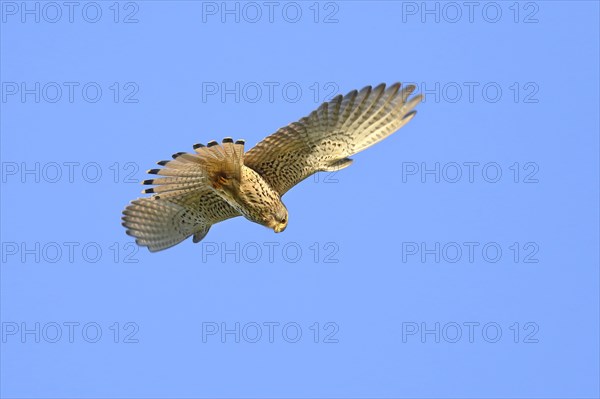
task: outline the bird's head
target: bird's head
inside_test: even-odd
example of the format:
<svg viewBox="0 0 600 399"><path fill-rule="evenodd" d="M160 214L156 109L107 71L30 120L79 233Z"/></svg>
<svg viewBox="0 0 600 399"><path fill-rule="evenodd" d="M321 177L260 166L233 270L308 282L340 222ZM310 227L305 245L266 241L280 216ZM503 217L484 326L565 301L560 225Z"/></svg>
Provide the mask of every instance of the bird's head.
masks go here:
<svg viewBox="0 0 600 399"><path fill-rule="evenodd" d="M285 230L287 226L288 220L288 212L285 206L281 202L276 208L270 215L270 220L267 226L273 229L275 233L279 233Z"/></svg>

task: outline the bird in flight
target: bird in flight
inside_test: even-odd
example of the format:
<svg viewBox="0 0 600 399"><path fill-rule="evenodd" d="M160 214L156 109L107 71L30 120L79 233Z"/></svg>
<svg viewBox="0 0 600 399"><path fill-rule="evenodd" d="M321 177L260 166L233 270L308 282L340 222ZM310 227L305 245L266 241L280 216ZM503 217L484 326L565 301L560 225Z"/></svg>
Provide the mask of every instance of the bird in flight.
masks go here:
<svg viewBox="0 0 600 399"><path fill-rule="evenodd" d="M409 122L417 112L413 109L423 99L422 95L410 96L416 88L412 85L402 88L399 82L386 88L385 84L352 91L344 96L339 95L298 121L281 128L248 151L244 151L244 141L225 137L220 144L215 141L193 145L193 153L180 152L173 155L171 160L157 162L164 168L148 170L148 173L162 177L143 181L142 184L155 186L142 191L153 196L135 199L123 211L122 223L129 235L135 237L137 245L146 246L152 253L174 246L192 235L194 244L201 241L207 234L212 225L237 216L244 216L249 220L272 229L277 233L282 232L288 225L288 211L280 198L291 188L312 174L322 171L336 171L347 167L353 162L349 157L381 141Z"/></svg>

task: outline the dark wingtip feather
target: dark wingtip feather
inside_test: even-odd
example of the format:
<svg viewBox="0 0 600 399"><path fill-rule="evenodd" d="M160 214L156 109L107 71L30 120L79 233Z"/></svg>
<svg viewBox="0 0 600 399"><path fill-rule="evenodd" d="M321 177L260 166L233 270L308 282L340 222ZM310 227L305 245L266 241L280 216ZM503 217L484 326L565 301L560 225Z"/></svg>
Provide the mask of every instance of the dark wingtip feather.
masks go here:
<svg viewBox="0 0 600 399"><path fill-rule="evenodd" d="M142 181L141 185L142 184L145 185L149 185L153 184L154 179L150 179Z"/></svg>
<svg viewBox="0 0 600 399"><path fill-rule="evenodd" d="M150 189L146 189L142 191L142 193L147 194L154 193L154 188L148 188Z"/></svg>
<svg viewBox="0 0 600 399"><path fill-rule="evenodd" d="M205 147L205 145L200 143L197 143L193 145L193 149L195 149Z"/></svg>
<svg viewBox="0 0 600 399"><path fill-rule="evenodd" d="M222 143L232 143L234 142L232 138L230 137L225 137L222 141Z"/></svg>
<svg viewBox="0 0 600 399"><path fill-rule="evenodd" d="M403 117L402 120L409 119L415 116L413 115L416 115L417 111L418 110L412 110Z"/></svg>
<svg viewBox="0 0 600 399"><path fill-rule="evenodd" d="M245 140L241 139L237 140L236 139L235 144L241 145L244 145L245 144Z"/></svg>
<svg viewBox="0 0 600 399"><path fill-rule="evenodd" d="M163 160L156 163L161 166L165 166L169 161L167 160Z"/></svg>
<svg viewBox="0 0 600 399"><path fill-rule="evenodd" d="M181 155L186 153L184 152L178 152L174 154L173 153L172 158L175 159Z"/></svg>
<svg viewBox="0 0 600 399"><path fill-rule="evenodd" d="M214 140L213 140L207 143L208 148L209 147L213 147L212 146L218 145L218 142Z"/></svg>
<svg viewBox="0 0 600 399"><path fill-rule="evenodd" d="M147 174L158 174L160 170L161 169L151 169L147 171Z"/></svg>

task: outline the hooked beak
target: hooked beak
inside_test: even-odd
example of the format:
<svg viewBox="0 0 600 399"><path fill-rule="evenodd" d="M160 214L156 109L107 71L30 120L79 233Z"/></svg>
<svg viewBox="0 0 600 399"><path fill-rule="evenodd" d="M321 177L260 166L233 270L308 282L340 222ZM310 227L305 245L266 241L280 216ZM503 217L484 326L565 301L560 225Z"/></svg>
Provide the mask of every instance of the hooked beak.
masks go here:
<svg viewBox="0 0 600 399"><path fill-rule="evenodd" d="M276 233L278 233L282 232L286 229L287 225L287 221L286 219L283 223L273 218L267 223L263 225L271 229Z"/></svg>
<svg viewBox="0 0 600 399"><path fill-rule="evenodd" d="M275 227L273 229L275 233L279 233L285 230L287 226L287 224L283 224L282 223L275 225Z"/></svg>

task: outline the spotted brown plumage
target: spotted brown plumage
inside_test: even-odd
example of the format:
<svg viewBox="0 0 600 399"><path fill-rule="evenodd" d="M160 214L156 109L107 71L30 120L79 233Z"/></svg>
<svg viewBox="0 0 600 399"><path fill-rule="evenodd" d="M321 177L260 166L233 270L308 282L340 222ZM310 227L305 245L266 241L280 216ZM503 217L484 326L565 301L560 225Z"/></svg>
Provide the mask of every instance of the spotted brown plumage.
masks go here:
<svg viewBox="0 0 600 399"><path fill-rule="evenodd" d="M412 109L422 100L422 94L409 98L415 87L411 85L403 88L397 83L387 87L383 83L374 88L368 86L359 91L353 91L344 96L339 95L305 117L280 129L264 139L248 152L244 153L244 141L225 137L221 144L211 140L207 145L195 144L193 153L180 152L173 155L173 160L157 162L163 169L150 169L147 173L162 176L142 183L155 186L143 192L155 195L132 201L123 212L123 224L139 245L148 247L150 251L158 251L173 246L191 236L196 243L202 240L212 225L227 219L241 215L254 222L281 232L287 227L288 212L281 198L288 190L307 177L317 172L343 169L353 163L349 157L381 141L409 122L417 112Z"/></svg>

